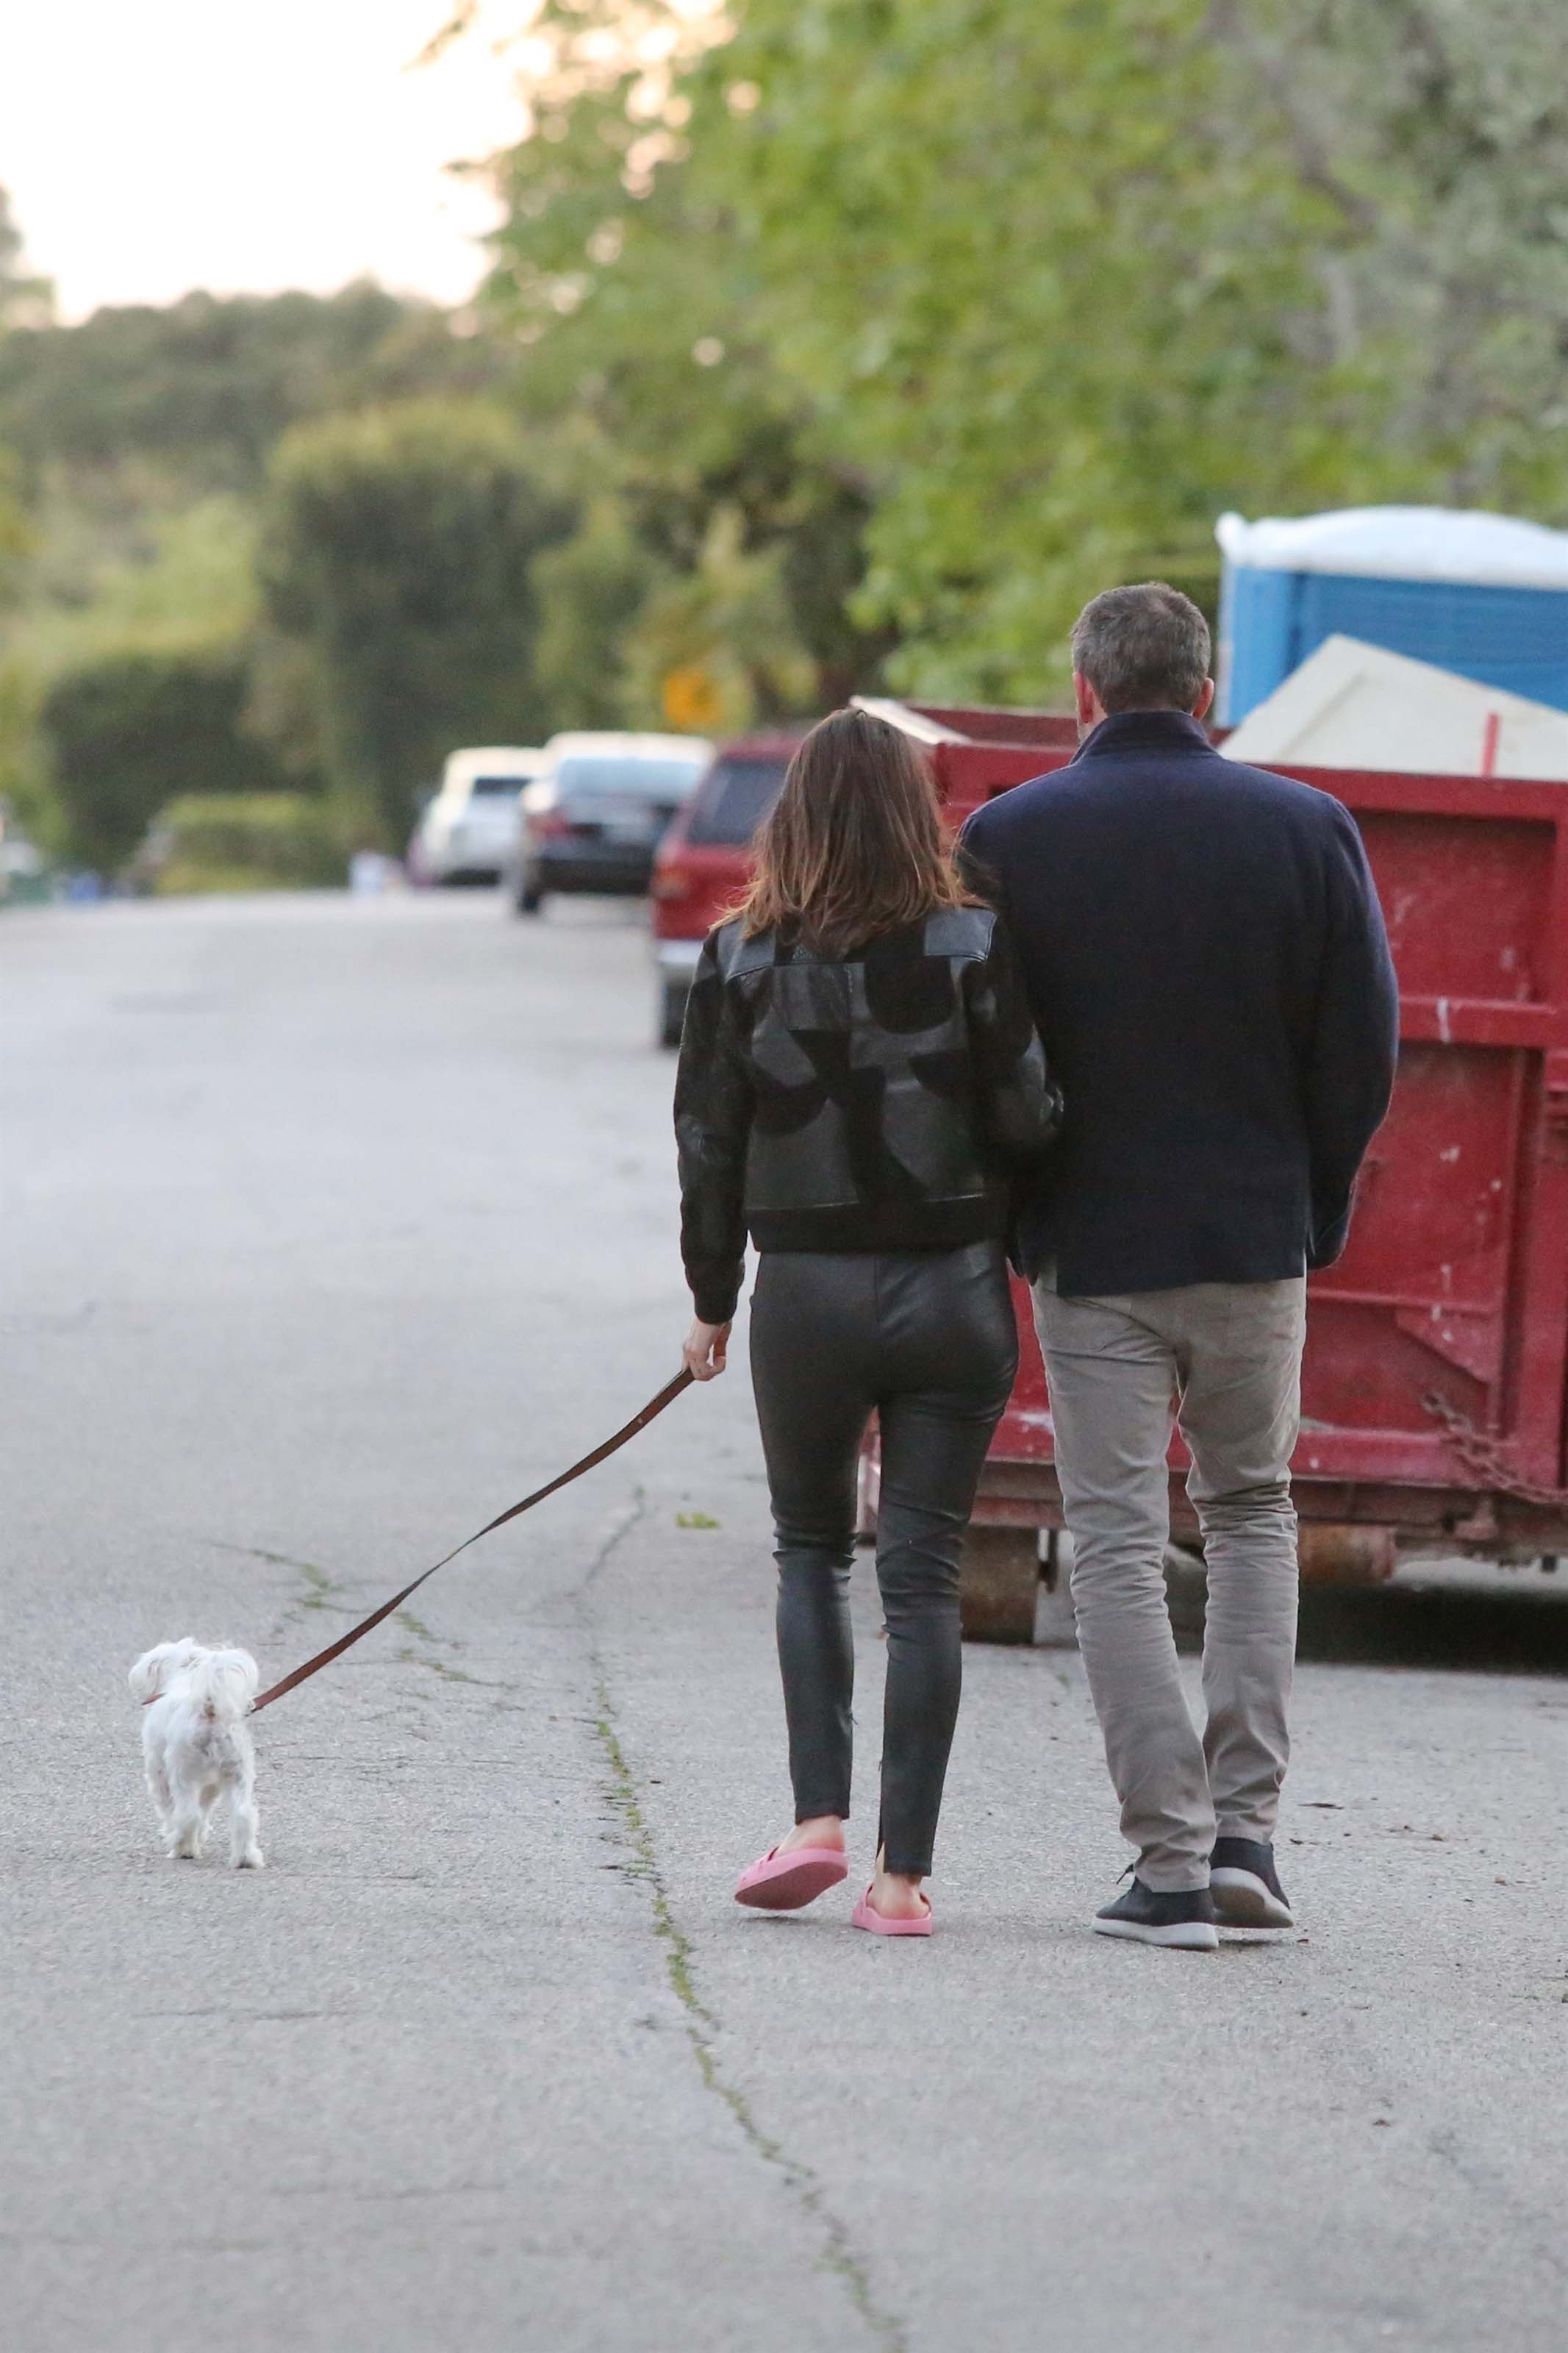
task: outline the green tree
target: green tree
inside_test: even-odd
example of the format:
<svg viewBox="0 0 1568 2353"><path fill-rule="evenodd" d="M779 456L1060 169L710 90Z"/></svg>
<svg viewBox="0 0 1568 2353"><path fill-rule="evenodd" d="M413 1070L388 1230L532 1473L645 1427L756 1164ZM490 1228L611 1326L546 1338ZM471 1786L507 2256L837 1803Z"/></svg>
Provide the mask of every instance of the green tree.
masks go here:
<svg viewBox="0 0 1568 2353"><path fill-rule="evenodd" d="M738 233L730 195L700 183L688 161L689 88L715 36L696 10L644 0L629 11L612 0L587 0L587 5L546 5L531 26L531 54L542 45L548 59L531 83L538 131L499 166L508 208L488 309L527 346L512 393L526 417L557 434L584 476L618 497L629 529L654 562L653 582L700 572L717 518L739 519L740 554L768 568L782 587L784 666L804 647L816 670L804 689L806 708L875 683L890 638L885 625L863 626L851 608L865 566L863 534L869 506L868 476L820 430L809 388L782 370L772 343L756 252ZM660 586L664 639L676 608ZM707 603L700 594L683 604L695 616Z"/></svg>
<svg viewBox="0 0 1568 2353"><path fill-rule="evenodd" d="M742 518L734 508L715 511L698 565L690 571L670 575L650 594L626 639L626 709L641 725L664 725L663 687L670 673L690 667L700 670L717 695L721 733L742 732L760 720L777 719L810 706L816 678L815 667L795 630L780 550L746 551Z"/></svg>
<svg viewBox="0 0 1568 2353"><path fill-rule="evenodd" d="M1036 693L1078 600L1110 578L1159 570L1213 589L1212 520L1224 505L1287 510L1367 499L1476 499L1558 517L1568 496L1561 370L1568 327L1568 243L1560 11L1545 0L1411 0L1373 11L1343 0L1123 0L1107 11L1043 0L750 0L721 75L743 77L758 101L738 118L710 88L691 125L693 177L712 171L755 250L779 349L879 485L868 601L901 625L905 681L955 691Z"/></svg>
<svg viewBox="0 0 1568 2353"><path fill-rule="evenodd" d="M542 480L510 419L478 404L419 402L300 427L279 446L271 473L260 570L274 626L310 651L326 779L342 802L390 846L401 846L418 791L455 744L534 739L549 720L534 674L539 617L532 563L570 527L571 508Z"/></svg>
<svg viewBox="0 0 1568 2353"><path fill-rule="evenodd" d="M1110 578L1159 570L1213 595L1213 520L1224 505L1289 510L1363 499L1470 500L1568 516L1568 209L1559 0L753 0L707 19L672 0L549 0L533 20L537 131L508 163L504 275L533 335L536 367L574 372L671 480L725 423L727 391L749 371L795 449L870 506L853 617L899 636L892 676L928 691L1036 696L1060 673L1062 634L1079 599ZM712 364L679 395L679 335L689 332Z"/></svg>
<svg viewBox="0 0 1568 2353"><path fill-rule="evenodd" d="M87 857L81 835L92 829L80 794L117 789L100 761L83 767L84 783L66 812L51 777L52 760L42 725L44 707L55 682L124 676L134 722L149 663L160 679L195 678L193 723L199 738L207 725L208 683L217 674L241 681L238 702L226 722L247 736L254 732L238 709L254 696L245 682L255 663L259 605L254 577L254 527L247 509L233 497L218 494L148 531L143 560L104 564L92 575L92 594L83 601L65 602L47 593L51 564L59 552L44 547L28 563L26 599L0 638L0 785L37 839L65 856ZM167 697L160 697L156 744L181 733L181 722ZM248 741L222 764L247 776L257 754ZM147 773L155 807L159 749ZM148 793L131 786L128 806L141 807ZM279 773L268 758L264 780ZM176 752L176 765L184 773L184 754Z"/></svg>
<svg viewBox="0 0 1568 2353"><path fill-rule="evenodd" d="M22 266L22 238L11 216L7 192L0 186L0 364L3 360L5 340L20 324L36 322L47 315L52 294L47 281L26 275ZM15 599L35 542L23 511L20 470L14 452L3 445L7 437L0 430L0 607Z"/></svg>
<svg viewBox="0 0 1568 2353"><path fill-rule="evenodd" d="M1568 50L1560 0L1395 0L1373 10L1338 0L1210 0L1205 35L1247 100L1234 126L1242 141L1279 160L1326 208L1326 229L1313 255L1311 298L1295 322L1297 345L1334 415L1344 417L1350 402L1380 464L1400 471L1402 453L1412 453L1432 497L1524 509L1553 521L1568 521L1568 406L1563 393L1568 343Z"/></svg>
<svg viewBox="0 0 1568 2353"><path fill-rule="evenodd" d="M457 332L448 314L362 281L326 298L305 293L222 297L195 290L171 305L110 307L71 327L35 322L0 346L0 430L37 473L62 467L76 477L125 478L132 496L157 489L181 500L213 491L256 490L278 439L295 424L344 409L422 396L475 395L504 380L509 360L493 341Z"/></svg>
<svg viewBox="0 0 1568 2353"><path fill-rule="evenodd" d="M537 557L532 575L542 617L535 658L536 682L552 728L613 729L626 723L627 690L624 664L626 638L662 567L630 528L624 504L612 493L603 493L589 502L574 536Z"/></svg>
<svg viewBox="0 0 1568 2353"><path fill-rule="evenodd" d="M36 728L37 692L35 679L6 659L4 636L0 634L0 799L27 818L48 807L47 786L42 774ZM37 539L26 512L21 469L0 422L0 616L8 612L24 596ZM46 282L27 275L22 265L22 238L11 215L6 191L0 186L0 363L9 338L18 325L47 318L52 295Z"/></svg>

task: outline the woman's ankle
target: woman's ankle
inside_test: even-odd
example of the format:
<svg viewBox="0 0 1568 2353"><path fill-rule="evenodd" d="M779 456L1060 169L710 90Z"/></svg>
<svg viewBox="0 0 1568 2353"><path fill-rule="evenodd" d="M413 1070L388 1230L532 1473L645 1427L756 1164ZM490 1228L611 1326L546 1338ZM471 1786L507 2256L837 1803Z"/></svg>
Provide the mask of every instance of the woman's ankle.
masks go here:
<svg viewBox="0 0 1568 2353"><path fill-rule="evenodd" d="M797 1822L781 1843L781 1852L801 1847L816 1847L843 1852L845 1844L843 1819L834 1815L805 1818Z"/></svg>
<svg viewBox="0 0 1568 2353"><path fill-rule="evenodd" d="M873 1906L886 1917L918 1916L929 1907L921 1884L926 1873L892 1872L888 1869L883 1852L879 1852L877 1858L872 1886Z"/></svg>

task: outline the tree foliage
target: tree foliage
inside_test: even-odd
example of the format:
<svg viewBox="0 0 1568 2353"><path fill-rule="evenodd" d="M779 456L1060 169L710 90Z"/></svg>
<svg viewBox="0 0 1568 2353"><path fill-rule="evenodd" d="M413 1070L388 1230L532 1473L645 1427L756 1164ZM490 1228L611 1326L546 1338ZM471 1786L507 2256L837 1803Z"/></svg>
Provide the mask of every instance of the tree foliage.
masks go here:
<svg viewBox="0 0 1568 2353"><path fill-rule="evenodd" d="M670 480L695 470L736 407L785 419L792 446L868 502L859 619L899 634L894 676L931 691L1037 695L1078 600L1110 578L1160 570L1213 594L1213 520L1223 506L1289 510L1364 499L1464 500L1567 517L1568 130L1557 0L744 0L724 19L681 0L550 0L531 26L538 127L507 164L506 276L544 365L576 375ZM682 371L680 340L689 333L712 364Z"/></svg>
<svg viewBox="0 0 1568 2353"><path fill-rule="evenodd" d="M122 651L88 659L57 676L42 701L42 725L50 748L55 787L68 822L67 852L83 864L112 872L132 855L158 809L179 794L268 791L286 783L269 752L242 727L248 684L243 662L221 650L189 652Z"/></svg>
<svg viewBox="0 0 1568 2353"><path fill-rule="evenodd" d="M663 723L662 698L665 682L677 671L695 669L705 681L718 715L711 723L719 733L733 733L812 707L817 671L796 631L779 547L746 548L743 518L734 507L716 509L695 567L668 575L647 596L626 639L626 702L631 714L651 724Z"/></svg>
<svg viewBox="0 0 1568 2353"><path fill-rule="evenodd" d="M1559 0L1393 0L1375 10L1336 0L1211 0L1205 29L1249 101L1242 132L1328 206L1330 227L1308 258L1311 299L1298 323L1298 348L1333 404L1353 396L1382 466L1409 452L1436 495L1568 518L1568 90L1564 24Z"/></svg>
<svg viewBox="0 0 1568 2353"><path fill-rule="evenodd" d="M271 617L279 631L309 652L319 701L320 738L327 780L391 848L402 846L418 788L432 778L445 752L460 743L532 740L549 722L533 673L539 616L531 564L567 530L570 510L541 480L510 419L472 404L421 402L335 418L299 428L279 446L271 476L260 568Z"/></svg>
<svg viewBox="0 0 1568 2353"><path fill-rule="evenodd" d="M503 345L433 308L361 284L334 296L214 297L197 292L169 307L108 310L71 328L51 324L36 284L21 275L16 239L0 208L0 607L9 585L12 609L0 612L0 785L40 839L66 856L105 855L123 839L123 812L144 807L153 786L144 765L121 783L100 761L56 782L42 713L57 685L69 717L82 676L142 678L142 658L195 681L191 725L200 742L209 723L201 686L216 665L241 681L243 755L264 762L253 782L320 785L326 694L314 645L267 627L257 576L258 511L274 449L292 428L368 406L437 396L460 408L505 381L512 359ZM84 807L83 793L103 797L102 826ZM177 757L164 789L182 790L186 765ZM4 493L8 463L17 496L8 511Z"/></svg>
<svg viewBox="0 0 1568 2353"><path fill-rule="evenodd" d="M50 295L47 281L27 275L22 266L22 238L12 218L6 191L0 186L0 353L3 357L6 334L20 323L36 322L47 317ZM20 470L13 451L0 443L0 607L11 602L17 592L25 561L35 544L22 509Z"/></svg>
<svg viewBox="0 0 1568 2353"><path fill-rule="evenodd" d="M662 567L632 529L622 502L610 491L588 501L573 537L540 554L531 570L542 619L535 650L535 681L553 728L613 729L648 716L629 694L625 667L627 638Z"/></svg>
<svg viewBox="0 0 1568 2353"><path fill-rule="evenodd" d="M34 324L0 343L0 431L36 473L66 467L77 480L139 469L142 493L152 481L177 501L217 491L254 491L276 443L293 425L345 409L421 396L483 393L505 376L505 359L492 342L458 332L441 311L362 282L327 298L300 292L224 298L195 290L172 305L106 308L77 326Z"/></svg>
<svg viewBox="0 0 1568 2353"><path fill-rule="evenodd" d="M599 490L615 492L631 533L652 561L662 617L656 631L669 659L702 659L712 597L673 595L669 582L712 572L714 535L775 583L784 637L779 660L808 708L875 682L889 635L858 620L849 607L866 565L862 539L870 504L864 470L819 434L811 391L776 364L754 249L734 234L729 198L685 168L689 83L721 27L696 7L650 0L587 0L585 6L546 6L531 26L535 133L502 160L499 175L508 209L489 311L526 346L514 393L529 419L556 433ZM771 706L778 686L744 661L743 703ZM645 717L649 689L645 653L628 648L634 704ZM689 609L694 630L683 643L674 616Z"/></svg>
<svg viewBox="0 0 1568 2353"><path fill-rule="evenodd" d="M342 882L346 864L344 846L331 812L321 801L292 791L181 796L160 808L145 862L145 871L159 895L264 888L317 888Z"/></svg>

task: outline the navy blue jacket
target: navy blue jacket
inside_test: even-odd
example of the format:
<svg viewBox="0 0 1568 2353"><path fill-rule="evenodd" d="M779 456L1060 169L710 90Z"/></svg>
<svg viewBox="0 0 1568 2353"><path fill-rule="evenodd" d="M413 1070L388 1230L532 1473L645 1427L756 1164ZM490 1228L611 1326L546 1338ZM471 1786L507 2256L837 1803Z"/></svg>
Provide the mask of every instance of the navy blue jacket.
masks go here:
<svg viewBox="0 0 1568 2353"><path fill-rule="evenodd" d="M1006 920L1019 955L1037 1025L1067 1105L1059 1143L1019 1213L1016 1250L1031 1278L1054 1259L1063 1293L1089 1296L1215 1282L1278 1281L1331 1262L1345 1246L1355 1172L1388 1104L1396 1052L1397 992L1384 923L1356 825L1341 802L1306 785L1226 761L1189 716L1160 711L1111 714L1092 732L1068 767L1002 794L973 815L962 835L965 871Z"/></svg>

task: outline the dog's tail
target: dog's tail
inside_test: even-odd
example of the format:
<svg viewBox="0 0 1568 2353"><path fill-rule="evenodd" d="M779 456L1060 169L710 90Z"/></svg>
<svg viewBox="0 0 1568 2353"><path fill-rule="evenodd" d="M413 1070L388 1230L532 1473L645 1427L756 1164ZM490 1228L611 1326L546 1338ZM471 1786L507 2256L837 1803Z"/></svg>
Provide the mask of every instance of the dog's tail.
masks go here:
<svg viewBox="0 0 1568 2353"><path fill-rule="evenodd" d="M258 1686L258 1675L256 1663L247 1652L233 1649L215 1651L195 1662L192 1672L192 1695L204 1720L213 1724L233 1723L247 1713Z"/></svg>

